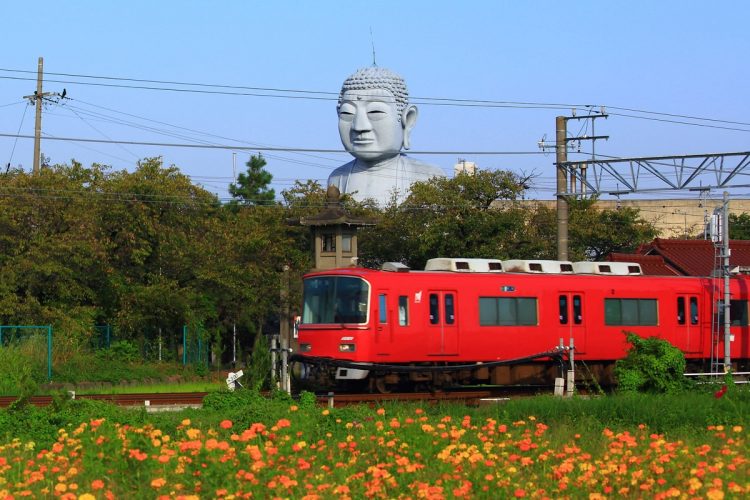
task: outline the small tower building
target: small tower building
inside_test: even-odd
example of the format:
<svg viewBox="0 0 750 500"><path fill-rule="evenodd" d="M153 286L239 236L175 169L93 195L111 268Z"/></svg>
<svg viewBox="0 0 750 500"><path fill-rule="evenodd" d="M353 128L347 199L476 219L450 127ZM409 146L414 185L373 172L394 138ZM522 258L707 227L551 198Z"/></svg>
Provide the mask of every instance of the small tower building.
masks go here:
<svg viewBox="0 0 750 500"><path fill-rule="evenodd" d="M350 216L341 203L339 189L331 184L328 188L326 195L326 206L323 211L313 216L300 218L300 224L311 228L315 270L323 270L356 265L358 257L357 229L361 227L374 225L374 221L364 218L357 218Z"/></svg>

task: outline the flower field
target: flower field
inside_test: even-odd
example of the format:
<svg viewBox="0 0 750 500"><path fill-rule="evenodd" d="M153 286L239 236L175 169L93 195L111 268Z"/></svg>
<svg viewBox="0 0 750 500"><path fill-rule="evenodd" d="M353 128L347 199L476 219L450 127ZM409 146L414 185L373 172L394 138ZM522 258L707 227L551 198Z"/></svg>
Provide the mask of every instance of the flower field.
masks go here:
<svg viewBox="0 0 750 500"><path fill-rule="evenodd" d="M62 428L52 446L43 447L17 439L0 445L0 499L35 498L87 499L104 498L433 498L741 498L750 496L750 462L746 432L741 426L711 426L698 432L696 441L670 440L642 425L627 429L606 429L588 433L571 433L569 429L556 429L532 416L508 422L489 417L443 415L414 406L401 413L380 407L355 420L350 413L317 408L302 410L292 403L281 418L241 426L226 418L215 425L203 426L185 417L168 433L152 424L133 426L101 418Z"/></svg>

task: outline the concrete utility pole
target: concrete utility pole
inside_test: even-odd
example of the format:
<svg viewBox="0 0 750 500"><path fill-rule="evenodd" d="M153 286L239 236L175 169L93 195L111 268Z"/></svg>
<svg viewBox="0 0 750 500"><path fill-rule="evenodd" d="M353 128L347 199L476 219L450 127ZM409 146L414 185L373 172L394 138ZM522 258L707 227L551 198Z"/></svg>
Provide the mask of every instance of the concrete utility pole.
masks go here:
<svg viewBox="0 0 750 500"><path fill-rule="evenodd" d="M557 258L564 261L568 261L568 203L563 193L567 192L567 180L565 170L560 166L567 161L567 121L565 116L556 116L556 151L557 173L557 182L556 187L557 195Z"/></svg>
<svg viewBox="0 0 750 500"><path fill-rule="evenodd" d="M45 98L54 97L60 98L55 102L59 102L59 99L64 99L66 93L64 89L62 94L54 92L43 93L43 57L38 57L37 88L33 95L22 96L35 104L36 111L35 122L34 149L33 174L38 175L40 170L41 154L42 109L42 105Z"/></svg>
<svg viewBox="0 0 750 500"><path fill-rule="evenodd" d="M556 139L557 191L557 256L558 260L568 260L568 227L569 213L566 195L575 195L576 189L576 176L571 169L570 176L570 193L568 193L568 186L566 176L567 150L567 144L572 141L592 141L592 161L595 161L594 146L596 140L609 138L609 136L588 135L577 137L567 137L567 120L591 120L593 134L595 118L608 118L602 109L601 114L591 114L580 116L556 116ZM582 164L579 174L581 187L580 193L585 195L585 177L586 167ZM549 146L542 140L538 144L543 150Z"/></svg>
<svg viewBox="0 0 750 500"><path fill-rule="evenodd" d="M723 196L722 219L722 248L723 266L724 294L724 373L731 371L731 357L730 353L731 341L731 334L730 330L731 324L730 312L731 308L730 283L730 271L729 222L729 207L728 192L724 191Z"/></svg>
<svg viewBox="0 0 750 500"><path fill-rule="evenodd" d="M33 174L38 175L40 168L41 146L40 148L41 138L42 103L43 93L43 58L39 56L38 61L37 88L33 97L35 101L36 108L35 125L34 151ZM27 98L31 98L33 96L24 96Z"/></svg>

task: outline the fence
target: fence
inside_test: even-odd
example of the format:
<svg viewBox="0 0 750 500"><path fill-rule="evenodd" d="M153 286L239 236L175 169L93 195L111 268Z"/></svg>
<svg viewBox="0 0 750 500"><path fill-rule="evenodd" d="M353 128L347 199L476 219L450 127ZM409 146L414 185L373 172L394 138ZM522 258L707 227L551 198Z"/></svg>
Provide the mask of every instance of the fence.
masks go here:
<svg viewBox="0 0 750 500"><path fill-rule="evenodd" d="M191 364L209 366L209 343L206 338L206 332L200 327L189 328L189 325L183 325L183 340L182 359L183 365Z"/></svg>
<svg viewBox="0 0 750 500"><path fill-rule="evenodd" d="M0 325L0 348L25 340L28 335L33 335L34 332L28 333L28 330L40 330L37 334L46 334L47 338L47 380L51 382L52 376L52 326L48 325L44 326L40 325Z"/></svg>
<svg viewBox="0 0 750 500"><path fill-rule="evenodd" d="M96 334L92 339L92 347L106 350L119 340L127 340L137 346L143 360L151 360L180 362L184 365L191 364L195 365L202 364L208 367L210 356L210 344L205 331L201 326L193 327L183 325L181 338L175 335L164 334L159 328L146 328L134 336L127 339L119 339L111 325L100 325L95 327Z"/></svg>

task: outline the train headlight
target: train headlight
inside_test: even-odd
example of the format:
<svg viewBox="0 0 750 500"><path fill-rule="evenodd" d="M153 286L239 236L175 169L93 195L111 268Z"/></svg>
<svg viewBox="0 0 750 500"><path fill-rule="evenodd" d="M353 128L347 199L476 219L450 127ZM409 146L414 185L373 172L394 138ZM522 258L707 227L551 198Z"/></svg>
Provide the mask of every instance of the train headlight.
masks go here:
<svg viewBox="0 0 750 500"><path fill-rule="evenodd" d="M339 351L342 352L353 352L357 349L356 348L355 344L340 344L339 347Z"/></svg>
<svg viewBox="0 0 750 500"><path fill-rule="evenodd" d="M312 348L311 344L303 343L304 344L299 344L299 351L302 352L309 352L313 349Z"/></svg>

